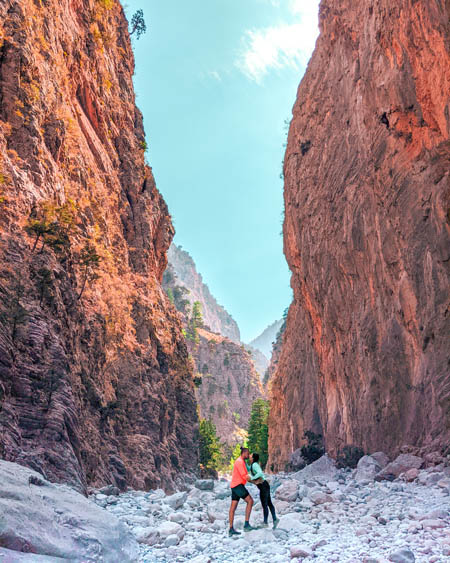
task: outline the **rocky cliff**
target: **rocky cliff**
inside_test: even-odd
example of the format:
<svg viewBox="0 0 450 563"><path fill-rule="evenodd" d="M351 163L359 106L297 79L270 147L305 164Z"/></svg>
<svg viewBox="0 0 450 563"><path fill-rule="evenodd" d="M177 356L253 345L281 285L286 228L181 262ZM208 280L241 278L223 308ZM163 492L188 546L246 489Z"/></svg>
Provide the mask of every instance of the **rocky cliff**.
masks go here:
<svg viewBox="0 0 450 563"><path fill-rule="evenodd" d="M257 337L249 343L250 346L259 350L267 357L265 358L270 358L272 353L272 346L281 327L284 320L277 320L270 325Z"/></svg>
<svg viewBox="0 0 450 563"><path fill-rule="evenodd" d="M217 301L210 291L208 287L203 281L201 274L198 273L196 266L191 256L179 246L172 244L168 252L169 263L173 270L178 280L179 284L189 289L186 299L192 304L196 301L201 302L204 323L211 331L223 335L237 343L240 343L240 333L239 328L236 322L231 316Z"/></svg>
<svg viewBox="0 0 450 563"><path fill-rule="evenodd" d="M254 367L250 353L243 347L224 337L202 329L198 329L199 341L197 345L189 343L196 366L197 371L196 384L196 393L201 418L213 420L217 430L217 434L222 441L232 447L238 442L242 442L248 427L251 408L253 401L263 396L263 392L259 376Z"/></svg>
<svg viewBox="0 0 450 563"><path fill-rule="evenodd" d="M134 62L125 15L118 0L25 1L4 0L0 7L0 457L37 469L51 480L69 482L81 488L112 482L121 487L173 487L176 474L196 467L196 408L191 368L179 320L160 286L173 230L166 205L155 187L151 170L144 162L145 140L141 114L136 107L132 81Z"/></svg>
<svg viewBox="0 0 450 563"><path fill-rule="evenodd" d="M404 442L431 449L450 443L449 271L450 265L450 230L449 135L450 123L449 2L422 0L376 1L322 0L320 10L320 36L295 102L284 163L285 199L284 246L291 272L294 301L289 312L283 350L273 382L270 439L271 464L283 468L288 455L300 445L305 429L323 433L327 449L333 454L345 444L356 444L369 453L380 449L394 454Z"/></svg>

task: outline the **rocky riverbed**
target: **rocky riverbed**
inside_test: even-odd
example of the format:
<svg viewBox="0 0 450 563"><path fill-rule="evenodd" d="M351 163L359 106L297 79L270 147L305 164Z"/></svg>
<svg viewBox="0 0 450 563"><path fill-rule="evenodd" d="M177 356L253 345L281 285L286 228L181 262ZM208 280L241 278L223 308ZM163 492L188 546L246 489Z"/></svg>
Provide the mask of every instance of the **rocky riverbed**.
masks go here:
<svg viewBox="0 0 450 563"><path fill-rule="evenodd" d="M442 563L450 560L450 468L440 464L422 470L423 459L410 455L400 456L397 461L387 465L381 454L378 458L367 456L361 459L357 470L338 470L331 459L324 457L297 473L279 474L270 478L275 504L281 521L276 530L261 528L234 538L228 538L229 485L227 481L197 481L190 490L168 496L161 490L146 492L129 492L116 496L96 494L95 501L126 524L140 543L140 562L179 562L203 563L214 562L261 562L270 558L270 562L303 561L373 563L389 562L406 563L413 562ZM253 526L262 526L262 512L256 487L250 485L249 489L256 500L251 520ZM242 532L245 503L240 503L237 511L236 528Z"/></svg>
<svg viewBox="0 0 450 563"><path fill-rule="evenodd" d="M0 563L26 563L70 561L74 563L130 563L138 561L152 563L264 562L268 560L272 563L309 561L352 563L441 563L450 562L450 460L432 455L424 458L404 453L391 463L382 452L361 458L356 469L337 469L333 460L325 456L297 472L269 476L274 500L280 520L277 529L262 528L262 512L256 487L248 485L256 501L250 522L258 529L233 538L228 537L229 484L227 480L197 480L187 477L185 490L168 495L161 489L146 492L130 490L122 494L112 485L91 492L89 499L68 486L51 483L37 472L13 463L0 461ZM240 503L234 527L242 531L244 516L244 503Z"/></svg>

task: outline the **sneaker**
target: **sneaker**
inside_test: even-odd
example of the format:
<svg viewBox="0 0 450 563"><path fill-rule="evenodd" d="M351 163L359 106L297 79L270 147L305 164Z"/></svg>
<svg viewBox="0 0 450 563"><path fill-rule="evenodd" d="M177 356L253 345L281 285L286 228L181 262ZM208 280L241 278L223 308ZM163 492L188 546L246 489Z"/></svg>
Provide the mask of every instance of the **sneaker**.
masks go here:
<svg viewBox="0 0 450 563"><path fill-rule="evenodd" d="M269 523L265 522L260 526L263 528L268 528L268 524Z"/></svg>
<svg viewBox="0 0 450 563"><path fill-rule="evenodd" d="M234 529L234 528L230 528L228 533L229 537L231 537L237 535L239 535L242 534Z"/></svg>
<svg viewBox="0 0 450 563"><path fill-rule="evenodd" d="M250 525L247 526L244 526L244 532L247 532L252 531L258 529Z"/></svg>
<svg viewBox="0 0 450 563"><path fill-rule="evenodd" d="M273 522L273 529L277 529L276 528L280 521L280 519L276 518L275 518Z"/></svg>

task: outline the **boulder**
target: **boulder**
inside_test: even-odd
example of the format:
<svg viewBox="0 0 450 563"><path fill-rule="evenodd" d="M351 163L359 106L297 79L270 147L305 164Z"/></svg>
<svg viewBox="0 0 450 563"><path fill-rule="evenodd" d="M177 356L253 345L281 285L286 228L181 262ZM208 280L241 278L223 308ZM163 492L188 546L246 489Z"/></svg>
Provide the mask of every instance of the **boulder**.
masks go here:
<svg viewBox="0 0 450 563"><path fill-rule="evenodd" d="M382 469L387 466L390 461L389 457L383 452L376 452L369 455L380 465Z"/></svg>
<svg viewBox="0 0 450 563"><path fill-rule="evenodd" d="M111 484L101 488L98 492L107 496L117 496L121 493L120 492L119 488Z"/></svg>
<svg viewBox="0 0 450 563"><path fill-rule="evenodd" d="M420 469L424 462L422 458L411 454L400 454L396 459L387 465L376 475L375 480L379 481L386 480L392 480L398 478L400 474L405 473L411 469Z"/></svg>
<svg viewBox="0 0 450 563"><path fill-rule="evenodd" d="M0 545L5 548L45 555L50 562L52 557L89 561L115 561L119 554L121 562L129 562L137 560L139 553L138 543L127 527L114 516L69 487L48 482L38 473L20 465L0 460Z"/></svg>
<svg viewBox="0 0 450 563"><path fill-rule="evenodd" d="M403 479L407 482L412 482L417 479L417 478L419 474L419 470L416 468L412 468L403 474Z"/></svg>
<svg viewBox="0 0 450 563"><path fill-rule="evenodd" d="M336 480L338 472L334 461L326 454L320 458L309 465L308 465L303 469L293 474L292 477L297 480L301 481L305 481L309 479L313 479L323 484L327 482Z"/></svg>
<svg viewBox="0 0 450 563"><path fill-rule="evenodd" d="M299 482L296 480L287 480L289 481L284 481L282 485L276 490L275 497L280 500L288 502L294 502L298 497Z"/></svg>
<svg viewBox="0 0 450 563"><path fill-rule="evenodd" d="M164 543L164 547L169 547L178 545L179 541L180 543L180 538L175 534L173 534L166 537Z"/></svg>
<svg viewBox="0 0 450 563"><path fill-rule="evenodd" d="M308 557L312 555L312 550L307 547L308 546L300 545L290 546L290 554L291 558L304 558Z"/></svg>
<svg viewBox="0 0 450 563"><path fill-rule="evenodd" d="M333 500L332 496L329 495L320 491L312 491L309 496L310 500L314 503L314 505L324 504L328 502L332 502Z"/></svg>
<svg viewBox="0 0 450 563"><path fill-rule="evenodd" d="M373 457L369 455L364 455L358 462L357 467L354 473L355 480L359 482L364 481L373 481L375 477L382 469L380 465Z"/></svg>
<svg viewBox="0 0 450 563"><path fill-rule="evenodd" d="M0 547L0 562L5 563L68 563L68 560L64 558L50 557L46 555L40 555L29 553L23 553L15 551Z"/></svg>
<svg viewBox="0 0 450 563"><path fill-rule="evenodd" d="M177 535L180 540L184 538L185 532L184 528L176 522L166 521L161 524L157 529L157 531L162 539L164 539L171 535Z"/></svg>
<svg viewBox="0 0 450 563"><path fill-rule="evenodd" d="M200 479L195 481L195 487L200 490L205 491L213 491L214 489L214 480L210 479Z"/></svg>
<svg viewBox="0 0 450 563"><path fill-rule="evenodd" d="M304 532L307 526L300 521L300 515L297 513L288 513L280 517L280 521L277 530L283 530L297 532Z"/></svg>
<svg viewBox="0 0 450 563"><path fill-rule="evenodd" d="M388 558L388 560L394 563L414 563L415 561L415 557L413 552L408 549L401 549L391 553Z"/></svg>
<svg viewBox="0 0 450 563"><path fill-rule="evenodd" d="M173 509L176 510L182 507L184 504L186 500L188 495L187 492L181 492L168 496L164 499L164 503L168 505Z"/></svg>
<svg viewBox="0 0 450 563"><path fill-rule="evenodd" d="M291 471L297 471L303 469L306 465L306 461L302 455L301 450L301 448L300 448L296 450L291 454L289 463Z"/></svg>
<svg viewBox="0 0 450 563"><path fill-rule="evenodd" d="M137 528L134 530L134 534L138 542L147 545L152 546L158 543L160 538L159 533L156 528L148 527L146 528Z"/></svg>

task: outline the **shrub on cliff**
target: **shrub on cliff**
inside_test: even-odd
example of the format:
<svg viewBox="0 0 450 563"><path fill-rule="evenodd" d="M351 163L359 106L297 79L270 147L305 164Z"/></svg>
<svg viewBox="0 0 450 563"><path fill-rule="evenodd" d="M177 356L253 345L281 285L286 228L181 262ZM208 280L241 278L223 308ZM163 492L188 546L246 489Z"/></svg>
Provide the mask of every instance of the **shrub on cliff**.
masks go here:
<svg viewBox="0 0 450 563"><path fill-rule="evenodd" d="M249 421L248 434L248 447L251 452L259 453L261 466L264 468L267 462L268 456L268 426L269 402L261 398L259 398L253 402Z"/></svg>

